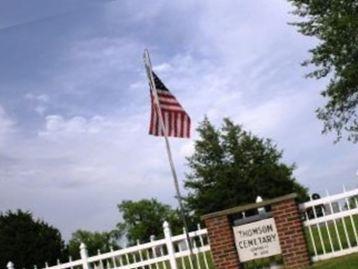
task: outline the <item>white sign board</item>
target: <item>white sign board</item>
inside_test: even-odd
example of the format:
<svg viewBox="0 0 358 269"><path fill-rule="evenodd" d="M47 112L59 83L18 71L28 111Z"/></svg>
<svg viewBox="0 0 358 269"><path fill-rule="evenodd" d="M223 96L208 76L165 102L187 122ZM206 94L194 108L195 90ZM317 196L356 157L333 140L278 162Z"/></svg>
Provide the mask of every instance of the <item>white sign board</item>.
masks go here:
<svg viewBox="0 0 358 269"><path fill-rule="evenodd" d="M281 250L275 222L273 218L258 221L247 224L233 227L234 233L235 241L239 256L240 261L243 262L247 261L271 256L281 254Z"/></svg>

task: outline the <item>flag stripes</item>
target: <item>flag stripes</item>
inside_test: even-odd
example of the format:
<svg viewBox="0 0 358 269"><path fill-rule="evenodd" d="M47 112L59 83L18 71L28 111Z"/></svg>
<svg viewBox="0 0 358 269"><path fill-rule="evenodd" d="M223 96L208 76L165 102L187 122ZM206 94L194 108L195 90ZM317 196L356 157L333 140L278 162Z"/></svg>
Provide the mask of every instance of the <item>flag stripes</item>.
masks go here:
<svg viewBox="0 0 358 269"><path fill-rule="evenodd" d="M160 80L153 71L154 82L156 86L159 104L159 108L155 101L154 96L151 89L151 117L150 121L149 134L157 136L164 136L164 134L160 127L160 119L158 113L160 109L163 120L164 126L166 130L168 136L174 137L189 138L190 136L190 131L191 123L190 118L181 105Z"/></svg>

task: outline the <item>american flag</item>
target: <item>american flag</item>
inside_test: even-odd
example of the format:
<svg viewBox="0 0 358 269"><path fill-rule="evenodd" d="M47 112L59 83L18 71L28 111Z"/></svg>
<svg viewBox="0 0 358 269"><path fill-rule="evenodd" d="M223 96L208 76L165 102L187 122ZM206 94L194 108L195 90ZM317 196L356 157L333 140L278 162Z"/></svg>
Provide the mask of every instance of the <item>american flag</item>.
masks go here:
<svg viewBox="0 0 358 269"><path fill-rule="evenodd" d="M181 105L166 87L154 72L152 72L154 80L156 90L157 90L159 105L165 127L167 131L167 136L186 138L190 138L190 127L191 123L190 118ZM151 117L150 121L149 134L157 136L164 136L160 126L160 120L156 103L154 97L153 93L153 89L151 89Z"/></svg>

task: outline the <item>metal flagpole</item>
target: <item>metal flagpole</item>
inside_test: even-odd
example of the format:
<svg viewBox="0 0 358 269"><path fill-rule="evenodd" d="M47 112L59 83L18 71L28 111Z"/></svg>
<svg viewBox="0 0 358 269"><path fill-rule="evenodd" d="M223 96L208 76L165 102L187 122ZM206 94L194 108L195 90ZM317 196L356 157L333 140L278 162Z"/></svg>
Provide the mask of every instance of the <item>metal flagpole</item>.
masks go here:
<svg viewBox="0 0 358 269"><path fill-rule="evenodd" d="M167 128L165 127L159 103L158 93L156 88L152 71L152 67L150 59L148 50L145 48L144 55L144 61L148 77L152 91L154 96L154 100L159 117L160 127L164 135L167 153L170 165L173 178L178 201L184 225L186 232L186 237L188 244L191 257L193 254L192 244L190 239L189 232L186 217L182 201L182 197L180 193L179 185L177 176L173 160L170 146L167 132Z"/></svg>

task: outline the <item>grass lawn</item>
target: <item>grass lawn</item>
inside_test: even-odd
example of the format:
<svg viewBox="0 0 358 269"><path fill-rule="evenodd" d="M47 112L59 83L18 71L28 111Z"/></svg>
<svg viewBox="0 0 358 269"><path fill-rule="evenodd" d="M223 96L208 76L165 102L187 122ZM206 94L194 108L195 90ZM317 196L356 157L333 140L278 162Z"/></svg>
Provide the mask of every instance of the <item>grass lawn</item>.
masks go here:
<svg viewBox="0 0 358 269"><path fill-rule="evenodd" d="M337 219L335 224L332 220L328 223L324 223L324 222L319 225L315 225L311 226L311 232L314 240L311 239L310 234L308 227L305 228L305 232L308 245L309 252L312 257L314 254L313 240L315 243L317 254L323 254L324 250L328 253L332 252L332 250L338 251L342 248L345 249L351 246L357 246L357 242L354 230L354 225L358 230L358 215L355 215L353 218L347 217L341 219ZM321 233L322 241L324 242L321 242L319 232ZM331 240L329 239L329 235L331 236ZM347 235L345 232L346 229Z"/></svg>
<svg viewBox="0 0 358 269"><path fill-rule="evenodd" d="M313 265L306 269L358 269L358 253L354 254L353 254L336 258L323 261L314 263ZM263 265L259 263L253 264L245 264L244 268L247 269L268 268ZM188 260L184 260L185 266L183 267L180 261L178 269L190 268ZM215 268L212 262L211 255L208 255L208 264L210 269L215 269ZM205 263L204 262L201 256L200 259L200 264L201 264L200 268L206 268L203 263ZM163 269L167 268L170 268L169 264L165 267L158 267ZM271 258L271 260L275 260L277 259Z"/></svg>
<svg viewBox="0 0 358 269"><path fill-rule="evenodd" d="M353 255L349 255L345 256L316 263L308 269L357 269L358 267L358 254L351 254Z"/></svg>
<svg viewBox="0 0 358 269"><path fill-rule="evenodd" d="M358 253L354 254L353 254L340 257L327 260L315 263L307 269L358 269ZM256 266L252 264L250 266L246 266L249 264L245 264L247 265L243 267L245 268L254 269L269 268L262 265L256 265Z"/></svg>

